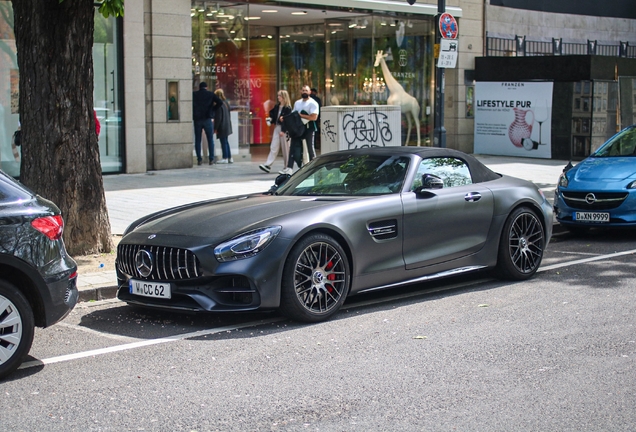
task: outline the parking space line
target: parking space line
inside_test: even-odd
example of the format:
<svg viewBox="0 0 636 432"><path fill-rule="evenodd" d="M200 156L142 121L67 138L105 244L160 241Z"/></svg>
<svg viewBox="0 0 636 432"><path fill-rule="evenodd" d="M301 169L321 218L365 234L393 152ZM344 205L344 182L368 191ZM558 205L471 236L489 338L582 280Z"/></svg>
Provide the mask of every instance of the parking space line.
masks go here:
<svg viewBox="0 0 636 432"><path fill-rule="evenodd" d="M628 255L632 254L636 254L636 249L631 250L598 256L560 263L539 268L538 272L542 272L556 269L570 266L580 264L608 259L616 257Z"/></svg>
<svg viewBox="0 0 636 432"><path fill-rule="evenodd" d="M602 254L596 253L577 252L565 251L556 251L552 250L549 252L556 253L571 255L575 255L592 256L599 256Z"/></svg>

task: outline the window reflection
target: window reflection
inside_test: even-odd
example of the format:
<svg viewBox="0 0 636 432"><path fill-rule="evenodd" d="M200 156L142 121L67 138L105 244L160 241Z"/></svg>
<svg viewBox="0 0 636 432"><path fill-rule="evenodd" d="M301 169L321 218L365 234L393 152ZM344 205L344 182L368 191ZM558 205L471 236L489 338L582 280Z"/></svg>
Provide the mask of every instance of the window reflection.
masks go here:
<svg viewBox="0 0 636 432"><path fill-rule="evenodd" d="M422 160L418 168L418 171L410 190L413 191L422 186L422 176L426 174L432 174L442 179L445 188L450 187L454 187L472 184L472 179L469 168L464 161L454 158L430 158Z"/></svg>

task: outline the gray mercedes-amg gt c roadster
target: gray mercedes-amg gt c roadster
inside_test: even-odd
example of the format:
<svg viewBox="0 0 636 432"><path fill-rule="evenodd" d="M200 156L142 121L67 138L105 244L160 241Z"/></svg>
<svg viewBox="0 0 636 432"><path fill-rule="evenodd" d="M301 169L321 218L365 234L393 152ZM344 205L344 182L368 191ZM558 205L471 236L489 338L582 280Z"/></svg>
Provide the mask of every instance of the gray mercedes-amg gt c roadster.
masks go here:
<svg viewBox="0 0 636 432"><path fill-rule="evenodd" d="M130 304L176 311L201 312L220 312L280 309L283 314L295 320L310 322L326 320L338 311L347 296L361 293L491 268L503 279L520 280L532 277L538 269L552 233L552 207L538 187L530 182L494 173L472 156L451 149L411 147L383 147L339 151L318 156L289 178L277 178L278 184L268 192L199 202L158 212L137 220L126 231L117 249L118 298Z"/></svg>

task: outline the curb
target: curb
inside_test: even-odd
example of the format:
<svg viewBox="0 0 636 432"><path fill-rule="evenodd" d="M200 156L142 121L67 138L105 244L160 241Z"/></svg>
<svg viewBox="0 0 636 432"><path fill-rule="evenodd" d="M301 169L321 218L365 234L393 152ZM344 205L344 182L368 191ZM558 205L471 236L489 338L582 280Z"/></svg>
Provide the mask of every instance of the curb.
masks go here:
<svg viewBox="0 0 636 432"><path fill-rule="evenodd" d="M78 302L86 302L104 300L116 298L117 286L102 286L100 287L91 287L79 289L79 297Z"/></svg>

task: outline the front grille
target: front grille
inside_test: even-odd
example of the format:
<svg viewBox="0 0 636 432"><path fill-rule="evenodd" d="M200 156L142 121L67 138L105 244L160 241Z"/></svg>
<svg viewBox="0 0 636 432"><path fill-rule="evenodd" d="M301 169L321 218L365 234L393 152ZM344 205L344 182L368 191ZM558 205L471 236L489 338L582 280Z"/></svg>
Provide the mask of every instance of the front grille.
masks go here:
<svg viewBox="0 0 636 432"><path fill-rule="evenodd" d="M195 278L200 276L200 265L198 260L194 253L186 249L157 246L135 245L119 244L117 254L117 266L120 271L132 277L147 280L185 280ZM135 262L136 255L140 250L144 250L150 253L152 261L152 269L150 274L145 277L141 275Z"/></svg>
<svg viewBox="0 0 636 432"><path fill-rule="evenodd" d="M582 210L609 210L619 207L629 194L625 192L563 192L563 196L564 200L569 207ZM593 203L588 203L591 194L595 199Z"/></svg>

